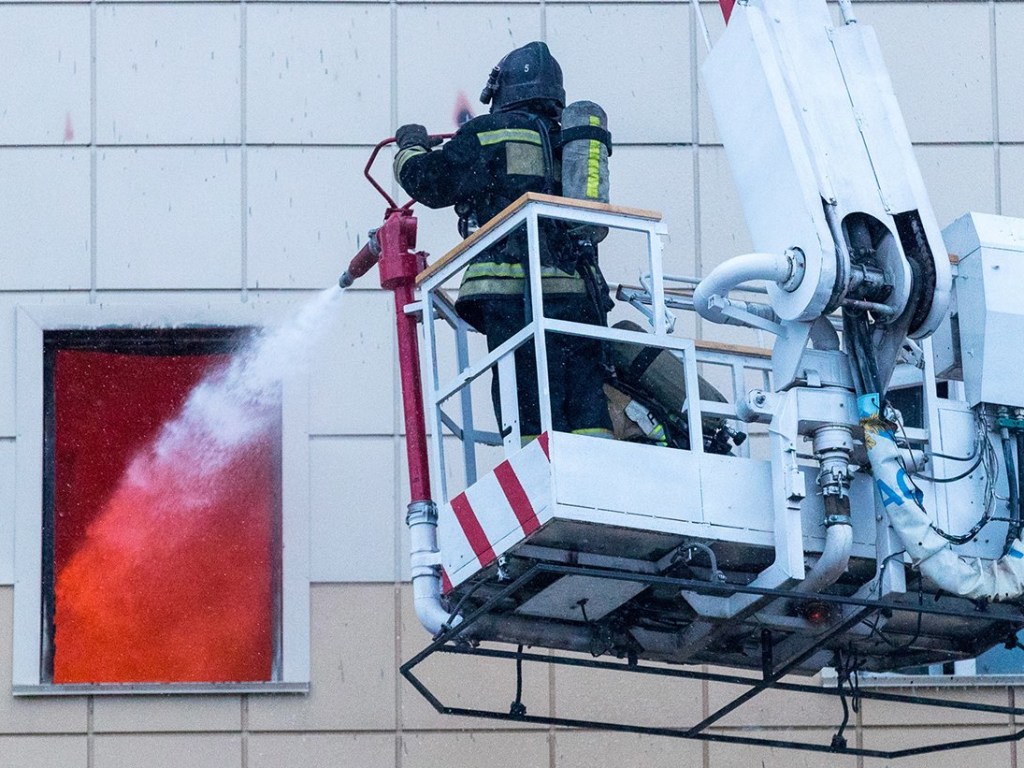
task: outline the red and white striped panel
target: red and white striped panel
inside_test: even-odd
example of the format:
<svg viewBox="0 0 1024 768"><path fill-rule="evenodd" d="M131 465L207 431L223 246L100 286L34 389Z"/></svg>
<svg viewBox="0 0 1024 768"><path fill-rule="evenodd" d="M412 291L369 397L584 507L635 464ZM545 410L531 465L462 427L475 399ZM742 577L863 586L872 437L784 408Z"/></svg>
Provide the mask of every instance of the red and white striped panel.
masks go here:
<svg viewBox="0 0 1024 768"><path fill-rule="evenodd" d="M446 592L494 561L502 554L539 528L548 518L551 505L551 470L548 446L548 434L544 433L518 453L506 460L464 492L456 496L440 510L439 529L440 546L445 579L443 586Z"/></svg>

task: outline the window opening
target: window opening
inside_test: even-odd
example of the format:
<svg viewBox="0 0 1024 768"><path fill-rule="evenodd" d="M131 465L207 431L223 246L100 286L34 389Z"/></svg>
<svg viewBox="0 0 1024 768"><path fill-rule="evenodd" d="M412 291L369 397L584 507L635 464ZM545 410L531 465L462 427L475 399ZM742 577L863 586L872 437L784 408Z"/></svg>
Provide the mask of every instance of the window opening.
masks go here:
<svg viewBox="0 0 1024 768"><path fill-rule="evenodd" d="M252 332L244 328L197 328L62 330L44 332L44 451L41 674L43 683L66 684L218 682L260 682L281 679L281 400L278 385L250 381L237 355Z"/></svg>

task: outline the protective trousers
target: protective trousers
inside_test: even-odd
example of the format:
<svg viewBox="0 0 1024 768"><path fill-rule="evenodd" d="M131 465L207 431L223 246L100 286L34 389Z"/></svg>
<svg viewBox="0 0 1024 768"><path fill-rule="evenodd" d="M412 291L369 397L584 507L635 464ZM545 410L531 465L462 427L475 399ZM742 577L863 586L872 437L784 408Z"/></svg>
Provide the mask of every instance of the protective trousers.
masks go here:
<svg viewBox="0 0 1024 768"><path fill-rule="evenodd" d="M602 386L606 377L602 359L601 341L549 331L546 340L553 429L557 431L611 436L611 422ZM521 436L525 438L536 436L541 432L536 359L533 342L528 342L516 349L515 360ZM525 303L522 297L493 298L487 302L487 337L488 350L494 350L526 325ZM592 300L586 296L544 298L545 315L552 319L599 324L604 324ZM492 380L492 398L498 423L502 424L500 404L500 383L496 370Z"/></svg>

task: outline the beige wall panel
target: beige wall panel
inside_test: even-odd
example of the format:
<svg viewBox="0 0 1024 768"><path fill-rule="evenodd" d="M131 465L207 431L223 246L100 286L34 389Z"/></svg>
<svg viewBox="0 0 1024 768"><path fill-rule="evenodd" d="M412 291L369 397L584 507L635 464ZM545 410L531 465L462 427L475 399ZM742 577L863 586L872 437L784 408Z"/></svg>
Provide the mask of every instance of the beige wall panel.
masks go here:
<svg viewBox="0 0 1024 768"><path fill-rule="evenodd" d="M752 251L752 243L744 217L741 203L726 156L724 149L703 147L700 152L698 185L700 197L700 218L698 223L700 235L700 249L698 267L702 275L707 275L714 267L732 257Z"/></svg>
<svg viewBox="0 0 1024 768"><path fill-rule="evenodd" d="M914 149L928 193L940 227L944 227L968 211L996 212L997 208L995 164L995 154L991 146L919 146Z"/></svg>
<svg viewBox="0 0 1024 768"><path fill-rule="evenodd" d="M619 147L610 160L611 200L615 204L661 212L669 236L663 240L664 271L669 274L693 274L695 268L694 201L695 190L693 167L694 163L693 150L687 147L658 148L636 147ZM646 248L645 237L621 234L612 237L628 238L629 252L623 253L604 247L602 254L602 267L609 282L617 282L620 277L634 285L639 271L646 263Z"/></svg>
<svg viewBox="0 0 1024 768"><path fill-rule="evenodd" d="M552 52L562 65L568 101L586 99L602 104L609 116L609 128L616 143L642 143L687 142L692 141L691 96L690 13L685 3L645 4L547 5L547 37Z"/></svg>
<svg viewBox="0 0 1024 768"><path fill-rule="evenodd" d="M241 137L241 66L238 52L241 35L240 10L235 6L206 4L142 6L105 4L96 9L96 121L98 143L136 144L237 143Z"/></svg>
<svg viewBox="0 0 1024 768"><path fill-rule="evenodd" d="M90 23L88 7L55 6L27 7L14 5L0 8L0 50L4 50L4 65L0 71L0 102L4 107L0 120L0 144L51 144L88 143L90 139Z"/></svg>
<svg viewBox="0 0 1024 768"><path fill-rule="evenodd" d="M237 731L241 729L241 704L238 696L96 696L93 705L93 731L97 733L110 732L123 733L217 731Z"/></svg>
<svg viewBox="0 0 1024 768"><path fill-rule="evenodd" d="M0 438L0 585L12 585L14 580L13 558L14 554L13 540L14 536L15 488L15 440Z"/></svg>
<svg viewBox="0 0 1024 768"><path fill-rule="evenodd" d="M507 712L515 697L516 681L514 661L499 661L438 653L418 666L413 671L444 705ZM403 678L400 692L402 728L415 730L494 729L521 729L529 726L513 722L441 715ZM531 715L545 716L550 714L550 685L547 665L523 663L523 703ZM430 637L417 618L413 606L411 585L402 586L401 647L401 663L408 661L430 643ZM452 760L451 765L462 765L461 760ZM516 650L511 646L500 646L504 650ZM466 747L462 745L454 748L459 751ZM523 765L535 765L531 761Z"/></svg>
<svg viewBox="0 0 1024 768"><path fill-rule="evenodd" d="M0 150L0 199L3 203L3 214L0 218L0 290L60 290L89 288L91 278L90 159L87 149L16 148Z"/></svg>
<svg viewBox="0 0 1024 768"><path fill-rule="evenodd" d="M696 768L702 765L702 745L697 741L648 736L636 734L561 730L555 732L555 757L554 768L594 768L598 766L642 766L646 768Z"/></svg>
<svg viewBox="0 0 1024 768"><path fill-rule="evenodd" d="M430 209L423 205L417 205L414 210L418 221L417 240L417 249L425 251L429 254L428 264L438 260L459 243L462 239L457 230L458 218L452 208ZM386 189L390 189L385 182L391 178L390 164L385 164L383 156L375 168L380 170L374 176ZM396 199L400 204L408 200L408 195L399 189ZM363 280L375 280L373 272Z"/></svg>
<svg viewBox="0 0 1024 768"><path fill-rule="evenodd" d="M893 728L864 728L860 735L865 749L894 750L909 747L993 737L1006 734L1008 730L1004 728L986 727L961 727L954 724L945 728L920 728L912 730ZM989 768L1011 768L1017 764L1015 757L1015 746L1012 742L901 758L890 761L868 759L864 761L865 768L880 766L896 768L962 768L967 765Z"/></svg>
<svg viewBox="0 0 1024 768"><path fill-rule="evenodd" d="M366 242L369 229L380 225L385 203L364 179L362 172L369 155L366 148L302 148L262 147L250 149L247 154L247 279L249 286L263 288L326 288L335 284L348 262ZM375 271L361 280L360 287L378 287L379 279Z"/></svg>
<svg viewBox="0 0 1024 768"><path fill-rule="evenodd" d="M402 733L402 768L438 768L442 766L457 766L461 768L494 768L496 763L506 762L530 768L546 768L549 764L548 734L545 730L531 733L472 732Z"/></svg>
<svg viewBox="0 0 1024 768"><path fill-rule="evenodd" d="M877 726L916 725L997 724L1008 723L1008 716L1004 715L911 705L868 700L863 700L862 705L862 722L865 727ZM927 689L884 689L898 693L923 696L928 698L985 704L1003 707L1009 706L1008 692L1005 687L980 687L963 690L955 688Z"/></svg>
<svg viewBox="0 0 1024 768"><path fill-rule="evenodd" d="M15 329L16 308L20 297L16 294L0 293L0 436L13 438L16 434L15 419L16 371L15 365L16 353L15 342L16 338Z"/></svg>
<svg viewBox="0 0 1024 768"><path fill-rule="evenodd" d="M394 442L392 438L326 438L310 441L311 529L314 533L311 543L311 581L318 582L389 582L394 580L396 567L394 554L396 517L395 509Z"/></svg>
<svg viewBox="0 0 1024 768"><path fill-rule="evenodd" d="M311 351L310 399L311 403L310 432L317 435L391 435L396 429L396 404L397 374L395 344L394 300L392 294L382 291L350 291L341 298L338 317L334 318L332 328Z"/></svg>
<svg viewBox="0 0 1024 768"><path fill-rule="evenodd" d="M389 134L390 58L389 54L390 14L385 5L287 3L260 5L247 9L246 70L247 140L257 143L374 143Z"/></svg>
<svg viewBox="0 0 1024 768"><path fill-rule="evenodd" d="M394 588L389 585L314 585L311 590L311 687L308 695L258 696L249 698L249 728L253 731L385 730L393 730L395 723L395 611Z"/></svg>
<svg viewBox="0 0 1024 768"><path fill-rule="evenodd" d="M1001 213L1008 216L1024 217L1024 146L1005 146L1000 149Z"/></svg>
<svg viewBox="0 0 1024 768"><path fill-rule="evenodd" d="M88 744L85 736L18 736L0 736L0 768L56 768L85 768L88 764Z"/></svg>
<svg viewBox="0 0 1024 768"><path fill-rule="evenodd" d="M421 123L432 133L452 133L457 127L456 119L462 105L467 105L474 115L485 114L489 108L479 102L479 95L493 66L511 50L541 37L541 7L535 3L471 4L402 4L398 5L397 30L397 124Z"/></svg>
<svg viewBox="0 0 1024 768"><path fill-rule="evenodd" d="M1000 141L1024 141L1024 104L1020 97L1021 85L1024 80L1024 48L1021 44L1021 35L1024 30L1024 2L1000 2L995 7L996 30L997 78Z"/></svg>
<svg viewBox="0 0 1024 768"><path fill-rule="evenodd" d="M248 760L246 768L394 768L396 764L396 737L391 734L354 734L333 733L329 734L250 734L248 741Z"/></svg>
<svg viewBox="0 0 1024 768"><path fill-rule="evenodd" d="M722 726L754 725L770 727L815 726L837 725L842 719L842 709L838 698L825 695L801 694L768 690L756 696L719 721ZM709 711L713 713L747 691L749 687L711 682L708 687ZM817 685L820 678L790 677L787 682ZM730 670L722 668L713 671L729 674Z"/></svg>
<svg viewBox="0 0 1024 768"><path fill-rule="evenodd" d="M701 68L709 53L704 43L702 34L698 28L696 32L696 51L698 62L695 76L697 83L697 100L696 104L698 132L697 138L700 144L720 144L721 140L718 134L714 116L704 83ZM701 6L713 46L725 30L726 25L718 3L701 2Z"/></svg>
<svg viewBox="0 0 1024 768"><path fill-rule="evenodd" d="M12 685L12 662L13 587L0 587L0 734L65 733L85 733L87 728L87 701L85 697L56 698L16 698L11 695ZM7 753L4 744L0 741L0 764ZM32 747L28 746L24 755L32 755ZM74 745L60 748L75 751ZM55 740L53 747L57 747L60 743ZM68 746L77 742L67 741ZM12 745L18 739L11 739ZM42 743L33 741L27 744Z"/></svg>
<svg viewBox="0 0 1024 768"><path fill-rule="evenodd" d="M98 152L97 205L97 283L100 288L137 289L194 289L240 287L241 265L241 161L239 148L186 148L104 149Z"/></svg>
<svg viewBox="0 0 1024 768"><path fill-rule="evenodd" d="M919 142L991 141L993 137L993 99L989 7L986 3L960 2L923 3L915 2L857 3L856 12L862 22L874 26L912 141Z"/></svg>
<svg viewBox="0 0 1024 768"><path fill-rule="evenodd" d="M856 757L770 747L710 742L708 746L709 759L706 765L710 768L750 768L752 765L761 768L861 768ZM740 737L784 741L798 741L829 746L835 730L813 729L796 729L731 731L731 735ZM856 733L852 724L844 734L851 746L855 745ZM889 764L864 761L864 768L890 768ZM902 767L903 763L893 763L891 768Z"/></svg>
<svg viewBox="0 0 1024 768"><path fill-rule="evenodd" d="M184 764L192 768L228 768L242 763L241 735L126 735L100 735L95 738L91 768L179 768Z"/></svg>
<svg viewBox="0 0 1024 768"><path fill-rule="evenodd" d="M558 716L572 719L662 727L679 727L692 725L700 721L702 715L703 695L700 681L563 666L556 666L554 671L555 681L555 708Z"/></svg>

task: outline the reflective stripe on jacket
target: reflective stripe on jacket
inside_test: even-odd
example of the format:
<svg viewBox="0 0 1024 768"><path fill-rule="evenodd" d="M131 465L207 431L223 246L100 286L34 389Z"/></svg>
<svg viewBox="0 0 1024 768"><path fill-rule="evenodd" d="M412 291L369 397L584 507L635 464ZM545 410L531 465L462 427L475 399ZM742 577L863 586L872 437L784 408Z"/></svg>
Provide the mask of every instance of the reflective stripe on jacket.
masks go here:
<svg viewBox="0 0 1024 768"><path fill-rule="evenodd" d="M481 226L528 191L560 194L560 152L557 148L558 125L553 119L540 117L524 111L508 111L480 116L467 122L452 139L438 149L415 147L402 150L396 155L394 166L396 177L403 188L418 201L432 208L455 206L461 212L471 212ZM526 233L524 226L477 256L464 274L456 306L463 317L475 325L480 311L468 305L491 298L522 295L524 291L524 265L527 259ZM574 269L575 259L567 225L558 221L541 219L542 287L547 295L583 295L587 286ZM544 130L551 137L552 159L549 178L545 171Z"/></svg>

